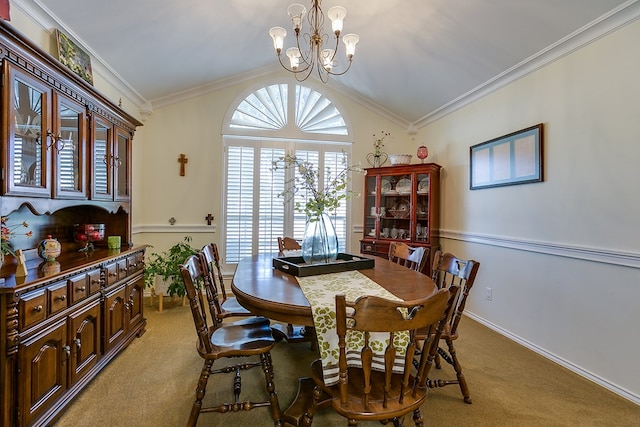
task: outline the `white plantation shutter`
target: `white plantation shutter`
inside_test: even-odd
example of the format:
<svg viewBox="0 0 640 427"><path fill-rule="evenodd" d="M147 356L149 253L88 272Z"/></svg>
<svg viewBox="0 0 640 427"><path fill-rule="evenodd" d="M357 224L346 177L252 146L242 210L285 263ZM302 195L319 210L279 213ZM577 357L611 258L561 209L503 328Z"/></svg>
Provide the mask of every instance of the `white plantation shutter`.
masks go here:
<svg viewBox="0 0 640 427"><path fill-rule="evenodd" d="M238 147L232 146L227 148L227 180L225 228L226 256L227 262L235 262L252 254L254 202L253 198L254 192L254 147Z"/></svg>
<svg viewBox="0 0 640 427"><path fill-rule="evenodd" d="M224 219L224 240L222 244L225 264L233 264L246 257L259 253L277 253L277 237L286 236L302 239L306 225L306 214L295 211L294 206L296 201L304 204L310 195L301 191L291 200L278 196L297 171L291 168L272 171L273 163L288 153L312 163L320 173L319 185L323 186L327 168L334 173L343 168L342 158L350 153L350 144L338 135L348 136L346 124L340 112L329 99L315 90L296 84L275 84L258 89L241 100L231 114L225 128L229 133L224 139L226 149ZM339 251L345 251L347 232L346 201L332 216L339 238ZM299 139L300 134L310 136L309 140ZM298 137L283 138L288 132ZM331 142L321 142L320 137Z"/></svg>
<svg viewBox="0 0 640 427"><path fill-rule="evenodd" d="M313 144L302 142L286 142L262 141L253 139L228 138L226 142L227 148L225 219L225 264L237 263L240 259L259 253L273 253L278 251L277 237L290 236L296 239L302 239L306 225L306 215L302 212L298 212L293 208L296 200L304 204L310 195L301 188L290 200L277 196L285 190L285 183L298 173L295 168L273 170L273 163L289 152L300 158L310 162L320 171L319 185L323 185L327 167L334 174L344 167L341 159L346 155L344 146ZM346 201L331 216L338 234L340 251L345 251L347 230Z"/></svg>

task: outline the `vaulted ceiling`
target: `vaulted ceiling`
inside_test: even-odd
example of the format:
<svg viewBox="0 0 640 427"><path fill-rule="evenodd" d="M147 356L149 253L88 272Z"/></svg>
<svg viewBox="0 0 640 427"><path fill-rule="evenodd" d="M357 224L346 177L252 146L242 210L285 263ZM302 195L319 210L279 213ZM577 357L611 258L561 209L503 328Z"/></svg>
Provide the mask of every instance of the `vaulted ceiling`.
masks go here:
<svg viewBox="0 0 640 427"><path fill-rule="evenodd" d="M505 79L515 79L532 65L547 62L619 26L630 13L637 13L637 0L325 0L322 5L325 12L330 6L341 5L347 8L344 33L357 33L360 37L351 71L341 77L331 77L329 84L378 109L400 123L416 125L437 115L456 102L481 92ZM31 5L45 11L57 25L87 48L96 61L104 62L145 100L153 105L179 94L215 83L254 75L279 69L268 30L273 26L286 27L289 33L284 49L292 45L290 22L286 12L291 0L190 0L119 0L99 1L73 0L14 0L28 10ZM309 0L296 0L309 8Z"/></svg>

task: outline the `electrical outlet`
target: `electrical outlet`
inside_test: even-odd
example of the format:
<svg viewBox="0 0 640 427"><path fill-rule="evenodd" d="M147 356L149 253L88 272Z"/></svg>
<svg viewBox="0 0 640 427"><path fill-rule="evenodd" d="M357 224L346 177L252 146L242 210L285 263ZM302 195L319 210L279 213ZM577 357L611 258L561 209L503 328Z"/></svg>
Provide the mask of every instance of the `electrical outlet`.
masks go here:
<svg viewBox="0 0 640 427"><path fill-rule="evenodd" d="M492 288L488 287L486 289L486 295L485 293L486 300L492 301Z"/></svg>

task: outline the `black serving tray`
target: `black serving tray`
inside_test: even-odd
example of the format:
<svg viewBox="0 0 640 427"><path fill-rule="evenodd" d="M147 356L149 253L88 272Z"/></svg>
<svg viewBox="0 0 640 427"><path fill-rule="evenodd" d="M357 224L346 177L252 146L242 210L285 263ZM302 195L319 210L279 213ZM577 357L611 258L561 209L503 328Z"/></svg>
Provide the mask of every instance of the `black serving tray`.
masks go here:
<svg viewBox="0 0 640 427"><path fill-rule="evenodd" d="M363 269L372 269L375 265L374 259L364 257L357 255L352 255L344 253L338 253L336 261L329 263L324 263L306 264L302 256L280 257L273 259L273 267L286 273L299 277L324 274Z"/></svg>

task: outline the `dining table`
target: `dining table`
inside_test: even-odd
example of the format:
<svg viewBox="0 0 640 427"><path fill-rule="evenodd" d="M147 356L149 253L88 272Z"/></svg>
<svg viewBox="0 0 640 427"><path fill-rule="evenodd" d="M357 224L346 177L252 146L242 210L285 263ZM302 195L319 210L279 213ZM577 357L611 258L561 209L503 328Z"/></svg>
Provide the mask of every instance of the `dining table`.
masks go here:
<svg viewBox="0 0 640 427"><path fill-rule="evenodd" d="M296 276L273 267L273 259L280 255L266 253L245 258L239 261L231 283L232 290L240 304L255 314L280 322L302 325L313 328L314 324L311 305L305 296ZM438 291L435 282L428 276L412 270L383 258L359 255L374 259L374 267L357 270L362 274L396 297L406 301L420 298ZM299 379L297 396L283 414L283 420L288 425L297 426L311 401L314 384L311 378L305 377Z"/></svg>

